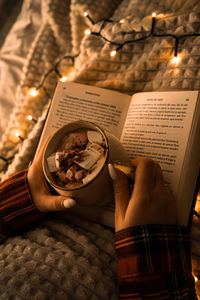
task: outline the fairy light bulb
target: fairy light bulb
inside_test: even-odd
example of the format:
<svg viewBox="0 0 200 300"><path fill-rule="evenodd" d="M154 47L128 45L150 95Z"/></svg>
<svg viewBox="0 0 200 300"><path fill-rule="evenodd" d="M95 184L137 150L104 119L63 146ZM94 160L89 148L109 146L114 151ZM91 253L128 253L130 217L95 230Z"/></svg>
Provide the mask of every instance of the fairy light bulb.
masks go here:
<svg viewBox="0 0 200 300"><path fill-rule="evenodd" d="M64 76L59 80L62 82L66 82L68 80L68 76Z"/></svg>
<svg viewBox="0 0 200 300"><path fill-rule="evenodd" d="M39 91L35 88L31 88L29 91L29 95L33 96L33 97L38 95Z"/></svg>
<svg viewBox="0 0 200 300"><path fill-rule="evenodd" d="M33 116L32 115L28 115L27 118L29 121L34 121L32 122L37 123L37 120L33 118Z"/></svg>
<svg viewBox="0 0 200 300"><path fill-rule="evenodd" d="M110 56L113 57L116 55L117 51L115 50L114 50L110 52Z"/></svg>
<svg viewBox="0 0 200 300"><path fill-rule="evenodd" d="M86 34L84 35L90 35L91 33L90 29L86 29L84 33Z"/></svg>
<svg viewBox="0 0 200 300"><path fill-rule="evenodd" d="M16 137L22 141L25 139L21 136L19 131L15 131L14 133L15 137Z"/></svg>
<svg viewBox="0 0 200 300"><path fill-rule="evenodd" d="M154 11L152 14L153 19L154 18L156 17L156 13Z"/></svg>
<svg viewBox="0 0 200 300"><path fill-rule="evenodd" d="M193 276L196 283L198 281L198 277L194 275Z"/></svg>
<svg viewBox="0 0 200 300"><path fill-rule="evenodd" d="M84 12L84 16L87 17L88 15L88 13L86 12Z"/></svg>
<svg viewBox="0 0 200 300"><path fill-rule="evenodd" d="M125 22L125 19L121 19L120 22L121 24Z"/></svg>
<svg viewBox="0 0 200 300"><path fill-rule="evenodd" d="M181 59L180 56L174 56L171 60L172 63L176 65L180 62Z"/></svg>

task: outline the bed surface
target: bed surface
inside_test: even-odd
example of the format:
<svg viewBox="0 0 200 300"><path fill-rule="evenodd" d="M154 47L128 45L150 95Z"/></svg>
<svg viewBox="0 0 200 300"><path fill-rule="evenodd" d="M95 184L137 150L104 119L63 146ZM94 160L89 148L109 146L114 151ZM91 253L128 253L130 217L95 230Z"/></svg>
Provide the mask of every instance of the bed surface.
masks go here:
<svg viewBox="0 0 200 300"><path fill-rule="evenodd" d="M143 32L149 30L152 20L151 13L156 10L158 14L165 14L156 22L160 33L169 32L183 34L194 32L200 29L200 5L198 0L152 1L126 0L104 1L100 3L96 0L65 0L16 1L15 9L9 14L2 27L0 57L0 156L15 156L7 169L0 176L2 180L11 174L28 166L33 157L47 110L50 96L59 77L53 71L45 82L45 89L41 89L41 93L33 99L28 93L29 89L38 85L48 70L55 66L55 62L66 54L72 57L78 55L73 66L71 58L63 60L60 65L60 73L69 75L73 81L116 90L130 94L141 91L199 89L200 83L200 56L199 52L200 38L194 37L181 42L179 49L184 56L179 66L172 65L170 60L174 52L173 44L170 38L152 39L147 42L127 45L119 55L111 59L109 54L113 46L100 37L94 35L84 36L84 30L88 28L98 31L99 26L93 26L83 15L84 11L88 11L94 20L112 18L115 22L106 24L103 33L107 39L115 41L135 38L135 32ZM1 245L0 286L0 299L37 299L118 299L116 280L116 259L113 244L113 231L90 221L71 216L64 218L52 215L38 226L17 237L11 238ZM200 248L199 244L200 222L195 217L192 232L192 241L193 267L195 274L200 274ZM19 142L14 133L19 129L24 138L24 142ZM29 123L26 117L29 113L36 118L37 123ZM0 2L0 9L4 1ZM199 281L196 288L199 290Z"/></svg>

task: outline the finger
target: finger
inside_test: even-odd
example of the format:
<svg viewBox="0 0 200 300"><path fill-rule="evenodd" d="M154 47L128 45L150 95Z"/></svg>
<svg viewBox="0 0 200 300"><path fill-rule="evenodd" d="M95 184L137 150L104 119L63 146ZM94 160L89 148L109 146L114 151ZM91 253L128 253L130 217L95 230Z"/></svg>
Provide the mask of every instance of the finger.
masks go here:
<svg viewBox="0 0 200 300"><path fill-rule="evenodd" d="M164 183L163 173L161 168L159 164L157 162L155 165L157 171L156 176L156 185L163 185Z"/></svg>
<svg viewBox="0 0 200 300"><path fill-rule="evenodd" d="M154 186L157 184L163 184L164 182L163 173L159 164L151 159L141 158L137 158L133 160L130 163L136 167L137 166L140 164L144 164L145 172L146 176L147 176L149 180L149 178L152 179L147 181ZM144 176L143 177L144 179Z"/></svg>
<svg viewBox="0 0 200 300"><path fill-rule="evenodd" d="M109 173L111 173L111 177L113 180L113 173L112 168L115 170L116 174L114 177L113 184L114 193L115 201L115 227L117 231L123 222L128 204L130 195L129 194L129 185L128 181L127 176L123 174L123 173L116 169L112 166L112 167L113 168L109 167Z"/></svg>
<svg viewBox="0 0 200 300"><path fill-rule="evenodd" d="M156 177L157 173L157 169L156 168L155 163L153 160L144 158L137 158L133 160L132 159L131 164L136 167L135 175L135 179L134 188L135 193L142 195L145 193L145 194L151 190L152 190L155 184Z"/></svg>
<svg viewBox="0 0 200 300"><path fill-rule="evenodd" d="M43 180L44 175L43 172L42 164L43 154L49 141L51 137L52 136L49 136L44 143L41 148L39 152L36 157L35 156L32 164L29 168L29 176L32 173L37 173L37 176L38 180Z"/></svg>
<svg viewBox="0 0 200 300"><path fill-rule="evenodd" d="M51 134L45 141L36 157L34 158L34 162L36 160L41 163L42 163L42 161L43 155L47 145L50 140L52 136Z"/></svg>
<svg viewBox="0 0 200 300"><path fill-rule="evenodd" d="M76 205L76 203L75 199L68 197L67 199L66 197L61 195L57 196L45 195L43 203L43 207L42 210L45 211L60 211L68 209Z"/></svg>

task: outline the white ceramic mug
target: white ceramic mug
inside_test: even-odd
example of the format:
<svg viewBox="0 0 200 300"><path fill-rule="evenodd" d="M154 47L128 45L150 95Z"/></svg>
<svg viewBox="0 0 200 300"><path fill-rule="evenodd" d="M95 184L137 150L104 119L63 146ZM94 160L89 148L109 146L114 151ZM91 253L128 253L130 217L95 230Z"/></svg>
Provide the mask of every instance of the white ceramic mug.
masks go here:
<svg viewBox="0 0 200 300"><path fill-rule="evenodd" d="M119 140L113 135L109 132L103 129L97 125L91 122L79 120L79 121L72 122L64 126L57 130L48 143L44 152L43 161L43 170L46 178L48 182L59 194L76 199L77 203L81 205L96 205L101 206L113 200L114 198L113 190L112 181L108 173L107 163L113 163L119 161L126 164L129 162L128 156L125 150ZM69 133L77 130L83 128L85 128L90 130L94 130L101 133L104 138L106 146L105 149L105 161L98 173L90 182L77 188L70 188L66 186L60 186L56 183L51 174L48 167L47 159L51 154L56 152L57 147L63 137Z"/></svg>

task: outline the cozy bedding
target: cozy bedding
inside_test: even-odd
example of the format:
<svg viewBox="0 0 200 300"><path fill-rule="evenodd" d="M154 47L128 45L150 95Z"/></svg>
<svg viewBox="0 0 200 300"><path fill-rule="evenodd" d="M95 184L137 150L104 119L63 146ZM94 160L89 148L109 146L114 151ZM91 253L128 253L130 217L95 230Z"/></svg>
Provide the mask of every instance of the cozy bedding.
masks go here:
<svg viewBox="0 0 200 300"><path fill-rule="evenodd" d="M171 37L153 37L147 40L125 45L115 56L111 57L110 52L116 49L116 44L135 39L151 29L153 11L157 12L156 27L158 33L168 33L181 35L199 32L200 18L200 5L198 0L153 1L125 0L104 1L90 0L35 0L24 0L20 11L0 51L0 155L4 159L0 159L1 181L13 173L26 167L33 158L48 108L49 102L57 81L62 76L68 76L68 80L116 90L130 94L140 91L165 90L198 90L200 85L199 58L200 37L189 37L180 41L178 50L182 60L177 64L172 63L174 52L174 43ZM116 279L116 259L113 244L113 231L89 220L82 219L70 214L51 214L36 227L19 236L11 238L0 246L0 299L68 299L118 299ZM199 244L200 224L198 219L194 218L192 233L193 268L196 275L200 274L200 248ZM105 18L114 21L104 23L100 36L83 34L87 28L94 32L99 32ZM87 12L93 21L102 20L97 24L93 24L83 12ZM30 92L33 88L37 88L38 94L33 96ZM7 166L5 158L11 158ZM54 71L57 62L58 72ZM27 118L30 114L34 121Z"/></svg>

